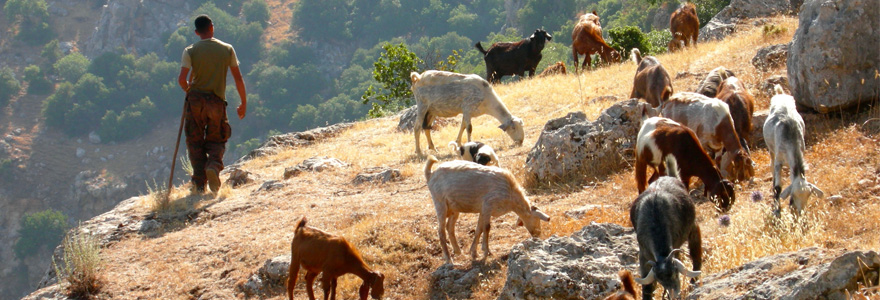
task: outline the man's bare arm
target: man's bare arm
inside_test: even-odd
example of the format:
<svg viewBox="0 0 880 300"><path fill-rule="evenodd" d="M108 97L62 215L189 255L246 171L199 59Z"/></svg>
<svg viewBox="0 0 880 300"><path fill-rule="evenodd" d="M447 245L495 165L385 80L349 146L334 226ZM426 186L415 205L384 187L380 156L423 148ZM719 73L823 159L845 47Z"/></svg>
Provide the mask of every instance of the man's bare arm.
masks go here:
<svg viewBox="0 0 880 300"><path fill-rule="evenodd" d="M237 91L241 100L241 104L237 107L237 112L240 119L243 119L246 113L247 107L246 87L241 74L239 67L235 66L230 66L230 70L233 76L235 83Z"/></svg>
<svg viewBox="0 0 880 300"><path fill-rule="evenodd" d="M184 92L188 92L189 88L189 83L187 80L187 76L189 72L189 68L183 67L182 66L178 77L178 82L180 86L183 90Z"/></svg>

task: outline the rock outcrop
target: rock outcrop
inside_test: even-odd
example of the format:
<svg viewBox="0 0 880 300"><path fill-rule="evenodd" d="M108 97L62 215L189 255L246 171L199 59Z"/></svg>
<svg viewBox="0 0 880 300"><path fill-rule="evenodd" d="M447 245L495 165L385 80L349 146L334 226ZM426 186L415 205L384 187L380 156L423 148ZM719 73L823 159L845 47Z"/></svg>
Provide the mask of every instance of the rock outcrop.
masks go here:
<svg viewBox="0 0 880 300"><path fill-rule="evenodd" d="M750 18L765 17L783 14L791 13L791 4L789 0L732 0L728 6L723 9L710 20L704 27L700 29L699 38L700 41L716 40L724 38L736 30L736 26L740 21Z"/></svg>
<svg viewBox="0 0 880 300"><path fill-rule="evenodd" d="M832 251L814 247L792 252L765 257L748 263L740 267L710 275L703 279L703 285L691 292L687 299L805 299L847 299L847 291L851 294L858 291L858 285L877 281L880 270L880 255L874 251L852 251L837 255Z"/></svg>
<svg viewBox="0 0 880 300"><path fill-rule="evenodd" d="M357 174L353 182L356 185L367 183L372 183L377 184L384 183L396 180L401 177L401 173L399 169L394 169L386 167L372 167L364 169L361 173Z"/></svg>
<svg viewBox="0 0 880 300"><path fill-rule="evenodd" d="M637 270L638 264L638 247L634 231L630 228L614 224L597 224L593 223L568 237L552 237L546 240L530 239L514 246L509 255L507 279L499 299L601 299L618 290L620 286L617 275L620 269Z"/></svg>
<svg viewBox="0 0 880 300"><path fill-rule="evenodd" d="M103 8L100 19L96 25L97 29L83 46L85 54L90 57L95 57L105 52L112 51L118 48L122 48L128 51L143 54L152 52L159 53L164 53L164 45L166 41L162 39L164 34L175 30L181 26L187 26L190 21L189 15L192 10L187 1L171 0L153 0L149 1L135 0L110 0Z"/></svg>
<svg viewBox="0 0 880 300"><path fill-rule="evenodd" d="M344 130L352 126L355 123L339 123L330 126L317 128L308 131L288 133L279 135L272 136L262 145L236 161L236 164L258 157L274 154L283 149L297 148L311 145L323 139L334 137Z"/></svg>
<svg viewBox="0 0 880 300"><path fill-rule="evenodd" d="M248 295L259 295L276 294L283 291L288 278L291 259L290 255L283 255L269 259L264 262L263 266L259 268L255 274L251 275L248 281L241 285L240 289Z"/></svg>
<svg viewBox="0 0 880 300"><path fill-rule="evenodd" d="M596 121L587 121L584 112L573 112L564 117L551 120L546 123L536 144L529 153L526 162L526 171L538 181L543 181L565 177L574 173L579 175L600 176L612 172L625 164L625 157L621 154L626 152L630 158L640 124L643 109L652 112L649 104L633 99L616 103L601 113Z"/></svg>
<svg viewBox="0 0 880 300"><path fill-rule="evenodd" d="M798 104L823 113L834 112L861 104L866 104L873 100L880 98L880 44L880 7L875 0L808 0L803 4L799 17L799 25L794 35L788 55L788 76L792 92Z"/></svg>
<svg viewBox="0 0 880 300"><path fill-rule="evenodd" d="M305 160L299 164L293 167L286 168L282 177L285 179L296 176L304 172L320 172L347 166L347 164L338 159L325 156L320 156L314 157Z"/></svg>
<svg viewBox="0 0 880 300"><path fill-rule="evenodd" d="M751 63L755 68L761 71L765 71L778 68L786 65L788 52L789 48L789 44L779 44L765 47L758 50L755 56L752 58Z"/></svg>

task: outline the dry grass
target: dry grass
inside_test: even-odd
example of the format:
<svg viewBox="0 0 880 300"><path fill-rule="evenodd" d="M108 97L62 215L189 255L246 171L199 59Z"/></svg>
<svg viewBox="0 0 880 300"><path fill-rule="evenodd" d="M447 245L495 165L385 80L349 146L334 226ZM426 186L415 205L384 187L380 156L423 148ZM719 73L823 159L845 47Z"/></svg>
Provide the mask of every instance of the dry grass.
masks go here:
<svg viewBox="0 0 880 300"><path fill-rule="evenodd" d="M109 280L102 291L115 299L161 298L166 299L244 297L239 288L268 258L288 254L296 220L307 214L311 225L344 236L358 248L370 266L386 274L386 299L422 299L442 296L431 275L442 265L433 206L422 175L424 158L414 155L413 134L396 131L397 119L387 118L358 123L335 138L314 145L251 160L241 166L265 179L281 179L285 167L293 166L310 157L326 155L351 163L348 167L320 173L308 173L282 181L286 186L269 193L256 191L261 181L235 189L224 188L216 197L185 200L200 211L177 226L164 227L157 236L131 236L104 249L107 266L103 274ZM859 180L877 177L879 161L877 136L860 131L859 126L848 124L880 115L876 111L844 120L826 118L808 125L808 147L805 159L812 165L806 176L828 194L842 197L833 202L815 198L804 216L795 221L785 205L780 219L770 217L769 196L759 203L748 199L753 190L769 195L769 160L765 149L753 149L758 175L755 185L737 188L737 202L730 212L731 225L721 227L713 204L698 203L698 213L707 252L703 270L707 275L738 266L751 259L810 246L838 249L879 249L876 232L880 231L880 190L858 185ZM603 68L580 76L562 75L524 80L494 87L513 113L526 121L526 146L514 147L492 117L474 118L474 139L494 146L502 161L521 181L525 179L524 160L546 121L581 109L592 119L615 101L590 99L610 95L622 100L628 98L636 65L630 62ZM551 216L546 235L566 236L592 222L610 222L629 226L628 207L637 194L630 168L622 168L599 180L574 176L569 181L546 184L530 190L532 202ZM692 91L705 73L721 64L731 69L758 95L757 86L768 76L786 73L782 68L761 74L748 63L759 47L789 41L798 21L791 18L775 18L769 22L787 30L765 37L762 26L745 30L724 41L704 43L671 55L658 56L672 75L676 91ZM484 264L475 265L486 269L467 293L471 299L495 299L506 280L506 252L529 235L515 225L516 217L510 214L493 220L490 245L493 256ZM353 185L351 181L364 167L385 166L401 169L402 181L381 185ZM439 151L428 151L446 161L454 157L444 146L458 134L458 125L445 126L432 134ZM468 252L476 223L476 214L462 215L457 227L460 246ZM343 299L355 298L360 280L349 274L339 278L338 291ZM469 256L458 257L456 269L472 269ZM585 207L582 218L570 218L564 213ZM758 97L757 109L767 108L769 98ZM296 298L305 296L302 284L296 287ZM178 188L172 199L186 198ZM267 299L287 299L282 295L269 295Z"/></svg>
<svg viewBox="0 0 880 300"><path fill-rule="evenodd" d="M100 255L100 246L97 238L88 233L82 232L75 232L67 236L62 243L64 249L61 263L53 262L55 270L69 296L75 299L88 299L99 292L102 287L102 278L101 274L102 262Z"/></svg>

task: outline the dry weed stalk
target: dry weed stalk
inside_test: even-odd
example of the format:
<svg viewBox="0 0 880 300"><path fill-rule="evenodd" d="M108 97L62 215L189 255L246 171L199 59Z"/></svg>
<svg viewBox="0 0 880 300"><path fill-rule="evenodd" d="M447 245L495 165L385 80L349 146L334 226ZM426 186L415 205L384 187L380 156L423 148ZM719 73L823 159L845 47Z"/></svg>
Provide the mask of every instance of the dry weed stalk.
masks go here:
<svg viewBox="0 0 880 300"><path fill-rule="evenodd" d="M66 237L62 243L63 249L62 261L60 265L53 259L53 266L60 282L66 283L66 289L70 297L77 298L88 298L100 291L102 285L100 272L102 267L102 260L100 254L100 247L98 238L87 232L73 232Z"/></svg>

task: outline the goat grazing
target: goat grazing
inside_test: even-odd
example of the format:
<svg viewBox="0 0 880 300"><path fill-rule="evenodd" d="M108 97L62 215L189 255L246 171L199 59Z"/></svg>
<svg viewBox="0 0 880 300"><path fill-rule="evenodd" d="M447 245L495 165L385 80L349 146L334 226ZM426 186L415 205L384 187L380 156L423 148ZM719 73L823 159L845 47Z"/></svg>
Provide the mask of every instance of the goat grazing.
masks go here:
<svg viewBox="0 0 880 300"><path fill-rule="evenodd" d="M806 168L803 155L805 147L804 138L805 126L802 118L797 111L794 98L790 95L785 94L781 86L777 85L774 87L776 94L771 99L770 112L763 126L763 135L768 148L773 169L773 184L774 196L778 207L780 198L784 199L790 197L790 205L794 207L796 213L800 214L809 202L811 195L823 198L824 192L811 183L807 182L805 175ZM790 185L783 190L781 188L781 173L783 165L787 165L790 170Z"/></svg>
<svg viewBox="0 0 880 300"><path fill-rule="evenodd" d="M672 34L672 41L669 42L669 51L672 52L678 48L683 46L696 45L698 38L700 26L695 4L688 2L682 4L679 8L674 11L670 17L670 30Z"/></svg>
<svg viewBox="0 0 880 300"><path fill-rule="evenodd" d="M737 133L727 104L716 98L711 98L696 93L684 92L675 94L664 103L661 110L661 114L692 129L699 138L705 149L717 159L721 154L719 166L722 176L733 180L740 179L749 180L754 174L754 164L747 151L741 144L740 139Z"/></svg>
<svg viewBox="0 0 880 300"><path fill-rule="evenodd" d="M667 173L669 167L663 165L663 158L672 155L679 163L680 171L678 171L679 176L685 187L689 189L691 177L698 177L705 185L704 194L710 194L720 199L719 207L724 211L729 210L735 200L734 188L731 182L722 178L712 159L707 155L693 131L687 127L667 118L653 117L644 120L637 136L635 176L639 194L644 192L648 183L653 182L661 175ZM652 167L655 171L650 179L646 179L648 166Z"/></svg>
<svg viewBox="0 0 880 300"><path fill-rule="evenodd" d="M633 61L638 65L630 98L643 98L653 107L658 107L670 97L673 93L672 82L666 70L655 57L649 56L642 58L641 54L638 48L633 48L631 52Z"/></svg>
<svg viewBox="0 0 880 300"><path fill-rule="evenodd" d="M499 217L511 211L517 214L520 224L525 226L532 237L538 237L541 233L541 221L549 222L550 217L531 205L526 196L524 190L509 171L501 168L485 166L471 162L458 160L441 163L432 174L432 165L438 160L430 155L425 166L425 175L437 214L439 239L446 263L453 264L447 245L446 233L448 231L455 254L461 254L455 234L454 227L460 213L479 213L474 239L469 252L473 259L477 260L477 244L481 236L484 259L490 255L488 240L491 217Z"/></svg>
<svg viewBox="0 0 880 300"><path fill-rule="evenodd" d="M536 29L534 33L528 38L517 42L503 42L493 43L487 51L483 48L480 42L476 43L475 46L484 56L484 60L486 64L487 75L486 79L490 82L495 83L499 81L505 75L516 75L523 77L525 72L529 71L529 77L534 76L537 66L542 58L541 51L544 49L546 42L551 40L552 36L543 29Z"/></svg>
<svg viewBox="0 0 880 300"><path fill-rule="evenodd" d="M598 53L604 63L619 62L621 58L619 52L607 44L602 37L602 28L600 24L599 18L595 11L591 12L580 17L572 32L572 49L575 69L575 73L578 73L578 65L579 55L584 55L584 61L580 70L584 70L591 65L591 55Z"/></svg>
<svg viewBox="0 0 880 300"><path fill-rule="evenodd" d="M729 77L722 82L718 88L717 98L723 101L728 105L737 135L739 136L742 147L748 152L750 142L749 139L753 128L752 121L752 117L754 110L754 98L742 81L735 77Z"/></svg>
<svg viewBox="0 0 880 300"><path fill-rule="evenodd" d="M336 294L337 278L347 273L351 273L361 278L363 283L359 290L359 300L367 300L368 293L373 299L381 299L384 293L384 276L379 272L371 270L365 263L356 249L342 237L336 236L306 225L307 220L304 216L297 224L294 237L291 243L291 259L287 289L288 300L293 300L293 293L301 265L306 270L305 279L307 292L310 300L314 300L313 284L317 276L323 272L321 281L325 300L330 299L335 300Z"/></svg>
<svg viewBox="0 0 880 300"><path fill-rule="evenodd" d="M411 72L412 90L417 102L417 118L414 129L416 152L421 154L420 141L420 134L423 129L427 139L429 149L435 149L430 133L431 125L435 117L452 117L462 114L461 127L455 142L460 145L462 134L467 128L467 140L471 141L472 128L471 123L471 118L487 114L493 116L501 122L500 128L512 138L517 145L522 145L524 137L523 121L511 114L487 81L474 74L467 75L442 71L429 70L420 74L416 72Z"/></svg>
<svg viewBox="0 0 880 300"><path fill-rule="evenodd" d="M642 299L653 299L654 282L658 281L672 298L677 298L680 292L680 283L678 272L693 279L701 275L702 256L701 235L700 228L696 221L696 207L690 199L685 185L676 175L676 160L671 154L664 157L669 176L660 177L635 199L630 209L630 219L636 233L639 249L640 278L634 280L642 286ZM694 271L689 271L677 257L678 249L687 241Z"/></svg>
<svg viewBox="0 0 880 300"><path fill-rule="evenodd" d="M621 270L618 274L622 286L620 290L613 294L608 296L603 300L637 300L636 293L634 287L635 285L633 277L631 272L627 270Z"/></svg>
<svg viewBox="0 0 880 300"><path fill-rule="evenodd" d="M453 151L458 153L461 159L474 162L482 165L491 166L496 166L500 167L500 163L494 151L491 147L480 142L469 142L460 146L455 142L453 141L448 144L453 150Z"/></svg>
<svg viewBox="0 0 880 300"><path fill-rule="evenodd" d="M722 66L714 69L710 71L707 75L700 83L695 91L697 93L702 94L708 97L716 97L718 92L718 88L721 83L726 79L730 77L734 77L736 75L731 71Z"/></svg>

